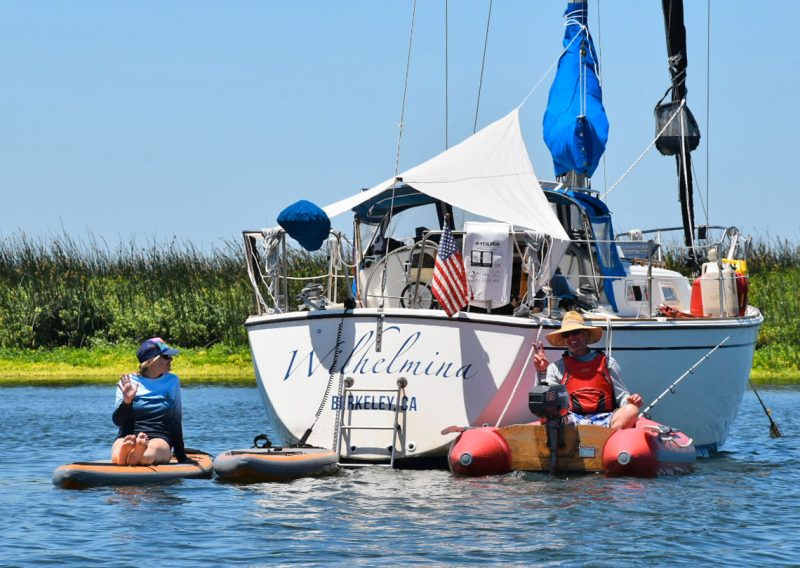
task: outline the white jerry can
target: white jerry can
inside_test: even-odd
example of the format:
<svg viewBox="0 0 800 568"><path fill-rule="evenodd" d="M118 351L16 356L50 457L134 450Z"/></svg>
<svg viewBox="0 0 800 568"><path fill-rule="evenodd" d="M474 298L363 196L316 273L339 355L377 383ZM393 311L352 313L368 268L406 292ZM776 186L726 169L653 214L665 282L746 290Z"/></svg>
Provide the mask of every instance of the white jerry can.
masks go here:
<svg viewBox="0 0 800 568"><path fill-rule="evenodd" d="M702 299L703 316L712 317L732 317L738 315L739 309L736 287L735 270L728 263L721 264L717 262L708 262L703 264L699 284L700 292Z"/></svg>

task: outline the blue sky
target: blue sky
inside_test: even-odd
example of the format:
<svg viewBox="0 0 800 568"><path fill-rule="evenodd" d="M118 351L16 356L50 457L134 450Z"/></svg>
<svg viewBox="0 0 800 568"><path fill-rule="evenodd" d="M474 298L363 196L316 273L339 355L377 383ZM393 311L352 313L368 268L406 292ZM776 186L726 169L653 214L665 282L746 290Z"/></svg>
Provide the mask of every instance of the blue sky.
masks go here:
<svg viewBox="0 0 800 568"><path fill-rule="evenodd" d="M79 239L91 234L110 243L178 238L206 247L239 238L240 230L272 226L280 209L301 197L325 205L393 176L413 0L253 2L7 1L0 3L0 192L0 237L18 232L42 237L64 231ZM800 90L800 54L790 23L800 20L800 3L788 0L765 3L741 0L712 1L709 52L708 1L688 0L686 22L689 39L689 103L703 131L703 141L694 155L698 193L704 201L708 191L711 224L733 224L754 235L800 239L795 164L796 119L792 113ZM604 100L611 125L609 145L592 183L601 191L613 184L649 144L654 134L653 107L669 85L660 1L590 0L590 25L603 62ZM478 124L484 126L517 106L560 53L565 1L494 0ZM400 167L406 169L445 149L444 0L418 0ZM451 145L472 133L488 0L449 0L449 140ZM680 224L674 161L652 150L608 198L619 231ZM523 129L539 179L552 179L552 164L541 138L541 125L551 74L522 110ZM697 219L705 217L698 197Z"/></svg>

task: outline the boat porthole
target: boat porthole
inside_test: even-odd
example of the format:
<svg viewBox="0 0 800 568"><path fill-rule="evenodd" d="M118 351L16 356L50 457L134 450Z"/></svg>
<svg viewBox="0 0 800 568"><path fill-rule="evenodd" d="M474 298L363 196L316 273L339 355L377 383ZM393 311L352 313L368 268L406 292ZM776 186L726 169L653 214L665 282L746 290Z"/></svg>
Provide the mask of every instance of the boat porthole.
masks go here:
<svg viewBox="0 0 800 568"><path fill-rule="evenodd" d="M416 444L413 442L409 442L407 445L407 451L410 452L414 452L416 449Z"/></svg>
<svg viewBox="0 0 800 568"><path fill-rule="evenodd" d="M356 453L357 451L357 447L355 446L351 446L350 448L350 452L352 453Z"/></svg>
<svg viewBox="0 0 800 568"><path fill-rule="evenodd" d="M471 465L473 458L473 456L468 452L463 452L459 458L459 463L463 466L467 467L467 466Z"/></svg>

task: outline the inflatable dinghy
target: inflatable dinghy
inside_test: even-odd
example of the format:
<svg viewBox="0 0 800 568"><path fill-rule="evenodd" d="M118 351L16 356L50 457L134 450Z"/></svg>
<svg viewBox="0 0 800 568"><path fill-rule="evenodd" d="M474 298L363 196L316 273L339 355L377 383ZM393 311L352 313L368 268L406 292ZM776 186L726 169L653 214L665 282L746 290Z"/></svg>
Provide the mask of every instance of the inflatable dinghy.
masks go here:
<svg viewBox="0 0 800 568"><path fill-rule="evenodd" d="M302 477L324 475L334 473L339 469L337 453L324 448L302 447L298 448L286 447L256 448L231 450L218 455L213 462L214 471L223 481L242 482L290 481Z"/></svg>
<svg viewBox="0 0 800 568"><path fill-rule="evenodd" d="M52 481L54 485L67 489L82 489L101 486L124 486L154 484L187 478L210 478L213 474L212 456L204 452L187 449L187 456L197 464L185 463L178 463L174 457L169 464L150 466L131 466L114 464L110 461L80 462L59 466L53 473Z"/></svg>
<svg viewBox="0 0 800 568"><path fill-rule="evenodd" d="M634 428L616 430L600 426L565 424L560 434L555 458L551 455L547 425L536 423L516 425L506 427L448 428L444 433L461 432L451 445L449 452L449 466L454 475L477 476L503 474L511 471L570 472L602 472L610 476L650 477L691 472L696 460L696 452L691 439L681 432L644 418L639 418Z"/></svg>

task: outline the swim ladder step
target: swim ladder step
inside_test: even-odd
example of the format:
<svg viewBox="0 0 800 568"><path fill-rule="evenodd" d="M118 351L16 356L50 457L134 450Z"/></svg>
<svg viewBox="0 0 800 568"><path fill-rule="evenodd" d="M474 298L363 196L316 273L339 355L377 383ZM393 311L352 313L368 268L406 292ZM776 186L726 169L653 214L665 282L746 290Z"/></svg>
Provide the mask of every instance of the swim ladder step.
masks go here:
<svg viewBox="0 0 800 568"><path fill-rule="evenodd" d="M399 437L402 433L402 426L400 425L401 405L395 404L394 409L390 408L385 410L393 410L393 426L353 426L350 422L353 416L352 409L346 413L346 404L341 404L339 408L339 414L337 422L337 429L335 435L335 452L341 456L341 450L344 443L346 447L352 447L354 452L356 447L351 440L351 433L356 430L369 431L392 431L393 433L390 449L390 462L385 466L393 468L397 452L397 446L400 441ZM395 393L396 400L400 401L408 382L403 376L396 381L397 389L383 388L371 388L357 389L353 388L354 382L353 377L347 377L340 387L340 396L342 400L347 400L351 393L361 392L374 393ZM405 407L401 411L405 415Z"/></svg>

